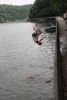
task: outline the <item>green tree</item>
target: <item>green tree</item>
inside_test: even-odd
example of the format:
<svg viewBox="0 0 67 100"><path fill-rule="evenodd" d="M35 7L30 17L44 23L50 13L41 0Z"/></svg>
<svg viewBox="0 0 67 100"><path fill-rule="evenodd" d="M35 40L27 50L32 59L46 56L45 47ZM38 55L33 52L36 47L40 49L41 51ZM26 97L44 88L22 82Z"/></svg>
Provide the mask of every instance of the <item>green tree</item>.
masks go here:
<svg viewBox="0 0 67 100"><path fill-rule="evenodd" d="M19 6L5 5L0 5L0 22L4 22L11 21L23 20L27 18L29 15L29 11L32 6L33 5L29 5Z"/></svg>
<svg viewBox="0 0 67 100"><path fill-rule="evenodd" d="M35 0L33 7L31 8L29 18L35 18L42 17L46 17L53 16L62 15L63 13L67 8L67 0Z"/></svg>

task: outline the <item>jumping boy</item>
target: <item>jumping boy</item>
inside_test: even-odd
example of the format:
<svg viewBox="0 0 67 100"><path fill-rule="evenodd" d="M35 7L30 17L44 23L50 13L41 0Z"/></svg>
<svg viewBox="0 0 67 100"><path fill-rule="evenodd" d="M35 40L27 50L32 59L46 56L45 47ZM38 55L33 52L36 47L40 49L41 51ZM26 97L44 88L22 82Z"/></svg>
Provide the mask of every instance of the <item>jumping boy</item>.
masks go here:
<svg viewBox="0 0 67 100"><path fill-rule="evenodd" d="M38 40L38 39L42 32L37 26L35 26L37 27L33 26L34 33L32 35L33 41L39 45L43 45L42 44L41 40L43 39Z"/></svg>

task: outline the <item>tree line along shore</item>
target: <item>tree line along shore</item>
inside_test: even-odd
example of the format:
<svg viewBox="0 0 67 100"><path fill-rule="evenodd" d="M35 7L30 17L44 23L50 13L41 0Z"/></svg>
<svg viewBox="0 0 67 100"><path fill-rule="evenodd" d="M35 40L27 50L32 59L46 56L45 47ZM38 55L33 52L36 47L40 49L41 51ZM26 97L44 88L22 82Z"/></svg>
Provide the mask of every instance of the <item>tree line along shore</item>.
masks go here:
<svg viewBox="0 0 67 100"><path fill-rule="evenodd" d="M32 5L28 5L18 6L12 5L8 5L2 4L4 5L0 5L0 23L4 22L17 21L22 21L28 18L29 14L29 10L30 11Z"/></svg>
<svg viewBox="0 0 67 100"><path fill-rule="evenodd" d="M0 23L4 22L17 21L21 21L29 19L38 18L51 17L58 16L62 16L65 11L66 9L67 11L67 0L35 0L34 4L26 5L19 6L13 5L5 5L7 4L0 5Z"/></svg>

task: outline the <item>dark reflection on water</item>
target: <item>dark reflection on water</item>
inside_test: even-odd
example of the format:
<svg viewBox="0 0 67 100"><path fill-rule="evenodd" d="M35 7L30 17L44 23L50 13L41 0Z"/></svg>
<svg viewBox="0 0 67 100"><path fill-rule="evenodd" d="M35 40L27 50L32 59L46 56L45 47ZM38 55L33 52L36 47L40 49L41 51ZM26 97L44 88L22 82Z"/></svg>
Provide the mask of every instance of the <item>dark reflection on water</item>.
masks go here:
<svg viewBox="0 0 67 100"><path fill-rule="evenodd" d="M43 26L42 24L41 27L43 31L45 37L42 42L43 42L42 46L39 46L32 41L32 37L31 36L33 31L32 26L33 28L34 23L29 23L30 22L26 23L13 23L1 24L0 27L0 100L51 100L53 97L53 75L54 57L55 39L55 34L46 33Z"/></svg>

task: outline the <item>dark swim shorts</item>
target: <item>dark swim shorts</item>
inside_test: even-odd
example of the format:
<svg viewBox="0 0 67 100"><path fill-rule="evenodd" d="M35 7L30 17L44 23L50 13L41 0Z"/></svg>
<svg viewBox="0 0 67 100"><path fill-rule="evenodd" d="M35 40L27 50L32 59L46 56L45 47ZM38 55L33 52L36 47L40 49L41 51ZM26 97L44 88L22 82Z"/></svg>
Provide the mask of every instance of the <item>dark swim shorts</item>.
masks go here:
<svg viewBox="0 0 67 100"><path fill-rule="evenodd" d="M38 35L35 31L32 35L32 37L36 37Z"/></svg>
<svg viewBox="0 0 67 100"><path fill-rule="evenodd" d="M41 34L43 32L35 32L31 35L34 37L36 37L36 36Z"/></svg>

